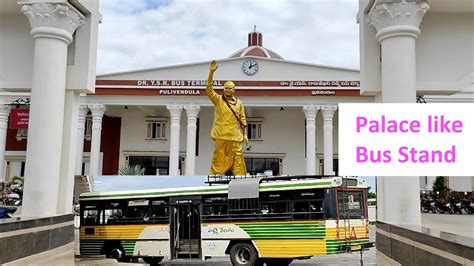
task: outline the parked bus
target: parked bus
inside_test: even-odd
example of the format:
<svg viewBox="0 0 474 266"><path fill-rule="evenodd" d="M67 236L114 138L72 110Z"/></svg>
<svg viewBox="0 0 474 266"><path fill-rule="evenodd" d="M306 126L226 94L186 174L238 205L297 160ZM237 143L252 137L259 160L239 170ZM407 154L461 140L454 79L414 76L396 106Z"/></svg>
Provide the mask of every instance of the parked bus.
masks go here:
<svg viewBox="0 0 474 266"><path fill-rule="evenodd" d="M229 255L233 265L287 265L295 259L305 259L315 256L362 250L370 246L368 230L367 205L367 187L364 179L354 178L305 176L232 179L228 177L212 177L208 178L208 184L200 187L172 188L127 191L83 193L80 197L80 213L81 217L80 238L80 250L82 255L97 255L102 254L120 260L128 260L132 257L141 257L146 263L157 264L163 259L192 258L204 259Z"/></svg>

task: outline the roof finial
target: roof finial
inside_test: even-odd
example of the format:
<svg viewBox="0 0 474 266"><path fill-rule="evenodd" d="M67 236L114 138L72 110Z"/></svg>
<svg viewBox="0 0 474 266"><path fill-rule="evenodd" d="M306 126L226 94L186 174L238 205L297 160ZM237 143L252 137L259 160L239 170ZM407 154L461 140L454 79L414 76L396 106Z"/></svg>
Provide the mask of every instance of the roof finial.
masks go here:
<svg viewBox="0 0 474 266"><path fill-rule="evenodd" d="M256 32L256 25L254 25L254 32Z"/></svg>

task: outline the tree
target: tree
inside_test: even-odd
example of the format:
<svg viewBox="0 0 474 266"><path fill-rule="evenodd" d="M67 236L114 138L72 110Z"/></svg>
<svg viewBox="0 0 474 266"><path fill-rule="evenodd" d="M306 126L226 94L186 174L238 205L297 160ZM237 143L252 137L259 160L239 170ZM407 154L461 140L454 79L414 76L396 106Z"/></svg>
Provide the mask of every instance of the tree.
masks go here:
<svg viewBox="0 0 474 266"><path fill-rule="evenodd" d="M369 199L372 198L377 198L376 193L371 191L372 189L369 185L368 187L368 192L367 196Z"/></svg>
<svg viewBox="0 0 474 266"><path fill-rule="evenodd" d="M446 198L447 188L445 182L445 177L443 176L437 176L432 186L433 192L435 193L439 192L439 195L444 199Z"/></svg>
<svg viewBox="0 0 474 266"><path fill-rule="evenodd" d="M128 166L130 165L123 165L119 170L119 175L133 175L131 176L138 175L144 175L145 173L145 168L140 165L134 165Z"/></svg>

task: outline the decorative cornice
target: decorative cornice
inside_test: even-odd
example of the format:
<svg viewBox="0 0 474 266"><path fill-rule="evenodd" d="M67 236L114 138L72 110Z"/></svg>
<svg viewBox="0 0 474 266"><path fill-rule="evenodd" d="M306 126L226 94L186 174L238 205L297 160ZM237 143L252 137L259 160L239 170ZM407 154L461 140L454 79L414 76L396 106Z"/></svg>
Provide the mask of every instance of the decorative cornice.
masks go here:
<svg viewBox="0 0 474 266"><path fill-rule="evenodd" d="M324 105L326 106L321 106L321 112L324 119L330 118L332 121L332 118L334 114L337 109L337 106L333 105Z"/></svg>
<svg viewBox="0 0 474 266"><path fill-rule="evenodd" d="M85 126L86 116L89 111L89 110L88 106L80 105L79 107L78 118L79 128L83 129Z"/></svg>
<svg viewBox="0 0 474 266"><path fill-rule="evenodd" d="M68 43L69 44L72 40L72 35L77 28L85 23L84 15L82 14L70 4L66 2L62 3L45 3L25 2L21 2L18 4L22 5L21 10L27 17L30 23L32 29L31 33L34 38L41 37L50 37L60 39Z"/></svg>
<svg viewBox="0 0 474 266"><path fill-rule="evenodd" d="M374 26L377 31L377 38L379 42L388 37L398 35L409 35L416 38L420 33L419 26L423 17L429 9L430 5L429 4L430 0L401 0L397 2L391 1L378 0L368 14L367 21L370 25Z"/></svg>
<svg viewBox="0 0 474 266"><path fill-rule="evenodd" d="M93 104L88 106L91 112L93 117L102 117L104 114L106 110L106 109L105 105L101 104Z"/></svg>
<svg viewBox="0 0 474 266"><path fill-rule="evenodd" d="M89 111L89 107L85 105L80 105L79 108L79 115L82 116L86 116Z"/></svg>
<svg viewBox="0 0 474 266"><path fill-rule="evenodd" d="M11 106L7 104L0 104L0 114L6 114L8 118L8 114L9 115L11 110Z"/></svg>
<svg viewBox="0 0 474 266"><path fill-rule="evenodd" d="M197 117L197 114L198 116L200 110L200 106L198 105L184 105L184 108L188 117L188 118L193 117Z"/></svg>
<svg viewBox="0 0 474 266"><path fill-rule="evenodd" d="M9 105L5 105L3 104L1 105L0 106L0 129L7 129L8 127L9 116L11 108Z"/></svg>
<svg viewBox="0 0 474 266"><path fill-rule="evenodd" d="M303 106L303 112L305 113L306 119L315 119L315 118L317 114L318 110L320 110L320 106L314 105L307 105Z"/></svg>
<svg viewBox="0 0 474 266"><path fill-rule="evenodd" d="M172 121L173 123L173 119L175 122L176 120L179 121L182 111L183 107L182 105L178 105L172 104L173 105L168 105L166 106L169 111Z"/></svg>

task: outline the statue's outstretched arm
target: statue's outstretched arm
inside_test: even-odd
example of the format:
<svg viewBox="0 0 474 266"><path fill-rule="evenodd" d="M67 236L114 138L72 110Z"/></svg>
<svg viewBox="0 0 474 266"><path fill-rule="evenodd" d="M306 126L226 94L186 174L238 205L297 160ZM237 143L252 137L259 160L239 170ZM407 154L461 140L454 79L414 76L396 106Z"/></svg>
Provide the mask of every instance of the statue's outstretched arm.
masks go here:
<svg viewBox="0 0 474 266"><path fill-rule="evenodd" d="M213 87L213 76L215 71L217 70L218 66L215 60L213 60L210 64L210 69L208 78L206 84L206 93L207 95L214 104L216 104L218 100L219 96L214 90Z"/></svg>

